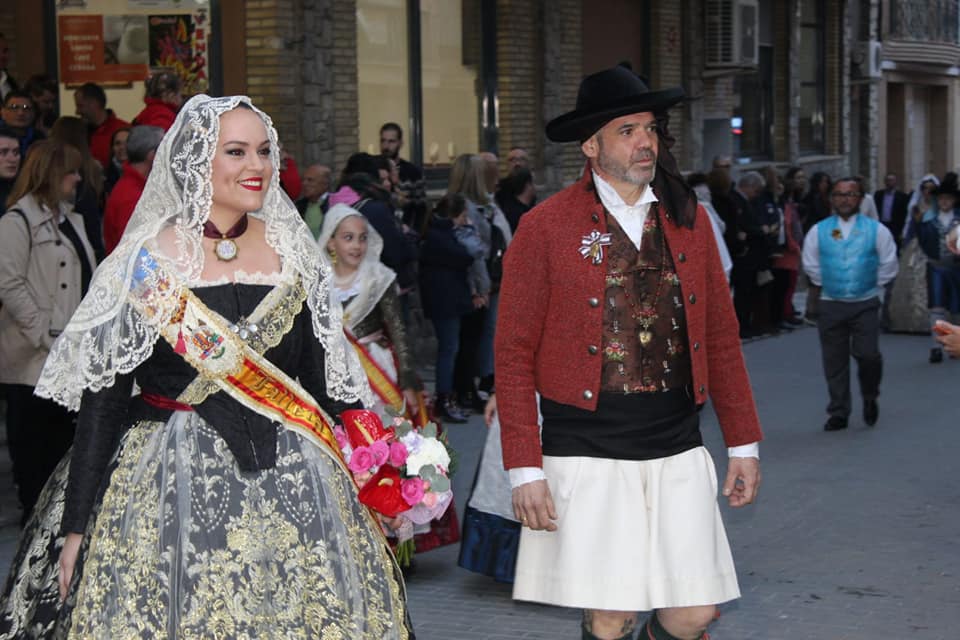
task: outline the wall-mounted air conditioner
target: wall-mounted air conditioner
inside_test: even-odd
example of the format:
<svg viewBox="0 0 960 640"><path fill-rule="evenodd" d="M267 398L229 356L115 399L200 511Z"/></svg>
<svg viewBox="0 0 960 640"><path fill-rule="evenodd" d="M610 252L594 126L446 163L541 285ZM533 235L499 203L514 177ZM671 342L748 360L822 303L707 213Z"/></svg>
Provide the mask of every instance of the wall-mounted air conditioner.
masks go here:
<svg viewBox="0 0 960 640"><path fill-rule="evenodd" d="M882 54L881 42L875 40L858 41L852 51L852 61L861 78L878 78L881 76Z"/></svg>
<svg viewBox="0 0 960 640"><path fill-rule="evenodd" d="M758 0L705 0L705 67L710 68L754 67L758 64L759 52L759 13Z"/></svg>

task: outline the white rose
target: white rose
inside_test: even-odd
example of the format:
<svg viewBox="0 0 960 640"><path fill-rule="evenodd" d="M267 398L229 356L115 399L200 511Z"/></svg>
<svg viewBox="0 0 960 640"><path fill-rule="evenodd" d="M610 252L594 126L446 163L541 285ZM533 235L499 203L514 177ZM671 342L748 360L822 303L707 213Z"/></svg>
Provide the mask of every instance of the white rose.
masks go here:
<svg viewBox="0 0 960 640"><path fill-rule="evenodd" d="M421 441L417 451L412 451L406 461L407 474L414 476L418 474L421 467L428 465L434 465L446 468L449 466L450 458L446 448L442 443L435 439L425 439Z"/></svg>

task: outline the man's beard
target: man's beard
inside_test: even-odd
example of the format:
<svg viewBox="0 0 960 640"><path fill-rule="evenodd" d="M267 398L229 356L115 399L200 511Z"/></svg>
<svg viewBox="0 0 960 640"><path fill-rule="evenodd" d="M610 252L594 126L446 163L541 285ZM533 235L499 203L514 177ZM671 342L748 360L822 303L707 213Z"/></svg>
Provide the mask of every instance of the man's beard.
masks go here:
<svg viewBox="0 0 960 640"><path fill-rule="evenodd" d="M381 153L382 156L393 160L397 160L399 153L399 149L394 151L382 150Z"/></svg>
<svg viewBox="0 0 960 640"><path fill-rule="evenodd" d="M613 160L604 153L604 145L598 136L599 148L599 154L597 158L597 163L600 169L615 179L643 188L653 182L656 171L657 154L653 151L644 151L631 158L631 165L622 165ZM642 160L653 160L649 168L639 169L645 175L637 175L631 172L632 164Z"/></svg>

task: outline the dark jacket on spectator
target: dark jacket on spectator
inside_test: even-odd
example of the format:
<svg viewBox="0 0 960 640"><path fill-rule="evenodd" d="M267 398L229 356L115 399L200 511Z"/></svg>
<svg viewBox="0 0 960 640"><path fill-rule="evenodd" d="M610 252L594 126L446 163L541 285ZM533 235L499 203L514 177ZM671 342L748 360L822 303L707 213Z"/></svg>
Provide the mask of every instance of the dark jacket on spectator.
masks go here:
<svg viewBox="0 0 960 640"><path fill-rule="evenodd" d="M470 288L468 282L468 271L474 260L465 247L456 239L452 220L435 217L430 223L425 233L421 249L420 268L420 292L425 315L430 318L445 318L465 315L473 310Z"/></svg>

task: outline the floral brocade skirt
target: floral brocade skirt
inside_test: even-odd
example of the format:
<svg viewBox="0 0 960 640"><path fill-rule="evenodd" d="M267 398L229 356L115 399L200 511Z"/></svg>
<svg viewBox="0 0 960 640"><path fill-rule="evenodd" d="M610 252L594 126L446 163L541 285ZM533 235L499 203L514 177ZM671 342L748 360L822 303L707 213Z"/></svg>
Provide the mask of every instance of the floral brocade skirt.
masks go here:
<svg viewBox="0 0 960 640"><path fill-rule="evenodd" d="M295 433L280 429L276 467L254 472L240 472L224 440L195 413L175 412L167 423L140 423L126 434L95 516L88 530L66 604L60 608L56 599L56 562L62 541L54 538L60 520L67 465L63 463L47 487L37 514L24 533L0 607L0 637L101 638L319 638L333 640L412 638L401 579L379 528L357 499L352 479L327 454Z"/></svg>

